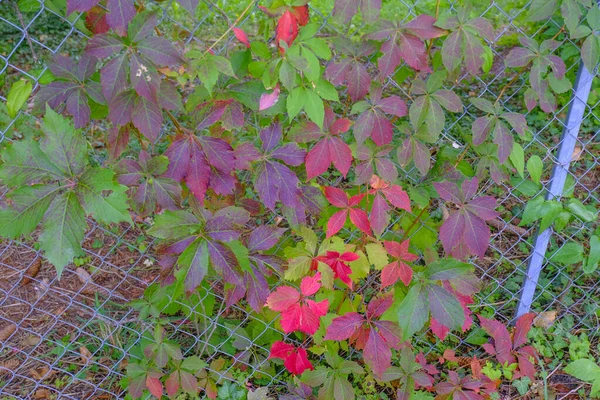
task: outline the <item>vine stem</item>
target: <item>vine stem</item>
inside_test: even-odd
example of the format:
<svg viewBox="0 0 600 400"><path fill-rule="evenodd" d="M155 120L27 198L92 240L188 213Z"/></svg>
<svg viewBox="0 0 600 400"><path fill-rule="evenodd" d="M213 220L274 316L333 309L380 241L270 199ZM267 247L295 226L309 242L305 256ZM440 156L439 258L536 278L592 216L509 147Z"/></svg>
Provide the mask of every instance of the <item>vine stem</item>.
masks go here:
<svg viewBox="0 0 600 400"><path fill-rule="evenodd" d="M416 217L415 219L409 227L410 228L406 229L402 237L399 241L400 242L402 242L406 240L409 232L414 228L418 221L421 221L421 218L427 208L428 207L424 207Z"/></svg>
<svg viewBox="0 0 600 400"><path fill-rule="evenodd" d="M180 134L185 134L184 129L182 126L176 119L169 110L164 110L167 114L169 118L172 122L174 125L176 129Z"/></svg>
<svg viewBox="0 0 600 400"><path fill-rule="evenodd" d="M208 53L224 38L228 35L231 31L241 20L249 10L255 4L254 0L252 0L248 5L237 18L234 22L234 23L230 25L228 29L203 53L203 57L204 56Z"/></svg>

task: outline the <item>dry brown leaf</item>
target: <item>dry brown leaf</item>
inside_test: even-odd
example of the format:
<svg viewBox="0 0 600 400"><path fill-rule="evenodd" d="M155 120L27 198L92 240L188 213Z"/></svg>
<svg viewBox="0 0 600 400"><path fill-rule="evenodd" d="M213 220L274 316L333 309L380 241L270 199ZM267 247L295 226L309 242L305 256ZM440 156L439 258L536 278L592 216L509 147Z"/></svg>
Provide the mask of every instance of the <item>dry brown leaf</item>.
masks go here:
<svg viewBox="0 0 600 400"><path fill-rule="evenodd" d="M25 286L29 284L38 274L41 268L42 264L42 259L38 256L27 269L23 277L20 282L20 286Z"/></svg>
<svg viewBox="0 0 600 400"><path fill-rule="evenodd" d="M39 336L33 335L28 335L28 336L24 338L21 342L24 347L31 347L35 346L40 343L41 339Z"/></svg>
<svg viewBox="0 0 600 400"><path fill-rule="evenodd" d="M33 397L34 399L39 400L51 399L51 392L47 389L39 389L34 393Z"/></svg>
<svg viewBox="0 0 600 400"><path fill-rule="evenodd" d="M5 361L1 363L0 364L0 375L4 375L3 374L8 372L9 371L13 371L20 366L20 361L16 359L10 359L12 360Z"/></svg>
<svg viewBox="0 0 600 400"><path fill-rule="evenodd" d="M5 326L0 329L0 342L4 342L5 341L16 331L17 327L16 325L11 323Z"/></svg>
<svg viewBox="0 0 600 400"><path fill-rule="evenodd" d="M533 322L533 325L540 328L547 329L553 325L555 320L556 320L557 315L557 311L556 310L552 310L550 311L546 311L541 313L537 315Z"/></svg>
<svg viewBox="0 0 600 400"><path fill-rule="evenodd" d="M48 366L40 366L42 367L34 368L30 368L29 372L32 378L39 381L46 379L49 379L55 372L51 370Z"/></svg>
<svg viewBox="0 0 600 400"><path fill-rule="evenodd" d="M583 151L582 147L578 146L576 146L573 151L572 156L571 162L576 162L576 161L580 160Z"/></svg>
<svg viewBox="0 0 600 400"><path fill-rule="evenodd" d="M81 345L80 350L81 361L86 364L89 362L92 357L92 354L86 346L82 346Z"/></svg>

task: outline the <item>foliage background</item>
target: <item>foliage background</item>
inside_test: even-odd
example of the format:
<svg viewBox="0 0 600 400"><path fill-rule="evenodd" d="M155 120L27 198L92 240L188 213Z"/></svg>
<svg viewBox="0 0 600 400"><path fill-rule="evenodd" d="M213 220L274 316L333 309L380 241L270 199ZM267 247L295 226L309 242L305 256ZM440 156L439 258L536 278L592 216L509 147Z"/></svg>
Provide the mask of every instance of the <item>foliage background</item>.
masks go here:
<svg viewBox="0 0 600 400"><path fill-rule="evenodd" d="M41 271L30 285L22 285L20 278L39 262L39 250L33 241L3 241L0 250L0 316L0 328L13 325L18 328L1 343L0 362L18 361L18 365L0 376L0 394L17 397L43 389L67 398L122 394L120 380L124 373L124 360L135 351L153 327L136 321L136 312L124 304L141 296L144 289L158 277L154 240L137 228L126 225L107 228L95 224L86 234L85 247L87 256L77 259L78 265L67 267L63 279L59 281L53 268L43 262ZM34 94L45 78L45 66L52 54L81 54L88 32L81 18L64 16L65 5L59 0L39 2L21 0L17 13L14 2L0 2L0 99L0 131L5 142L38 124L30 114L32 103L12 119L4 105L10 87L19 79L32 82ZM598 224L576 220L567 230L553 236L534 303L534 311L556 313L553 327L535 329L534 338L553 361L552 369L559 365L567 353L571 359L579 357L578 351L598 356L597 328L600 297L597 272L584 274L580 263L560 257L550 260L551 255L570 243L586 244ZM535 224L521 228L517 226L526 204L536 193L525 192L518 182L496 184L490 180L484 183L483 191L498 198L502 217L494 228L490 250L485 256L472 261L485 285L477 300L477 312L505 321L512 319L536 230ZM475 11L493 22L496 38L490 45L495 57L490 71L467 88L458 84L456 89L460 97L501 97L500 102L508 109L524 111L520 95L527 85L526 74L504 66L503 59L521 36L557 35L564 22L557 18L537 23L526 22L527 1L500 1L490 3L476 2ZM168 335L183 345L184 351L192 352L198 348L209 348L215 361L222 355L236 354L235 344L222 338L238 337L244 345L249 338L257 353L268 354L269 334L276 334L272 324L254 318L243 309L234 306L227 314L217 306L221 299L210 288L202 294L206 304L216 303L215 311L189 310L210 319L209 328L200 332L180 319L168 318ZM145 2L147 9L161 9L160 29L173 40L190 48L204 49L214 44L246 7L242 2L201 2L193 18L174 1ZM582 126L566 192L586 205L598 209L600 182L598 168L600 83L595 79ZM573 93L569 91L559 96L558 110L549 116L537 108L526 116L533 134L521 143L527 155L538 155L543 161L542 183L547 184L561 138L564 117ZM465 150L464 161L473 162L477 156L466 148L464 138L468 133L475 114L474 106L468 106L463 113L449 114L438 148L459 153ZM354 18L350 27L341 26L331 20L332 1L311 1L311 20L321 23L320 35L327 37L331 32L362 29L361 15ZM479 343L477 329L467 337L452 335L443 343L432 341L430 332L420 336L419 347L425 352L442 353L445 348L468 349ZM384 1L382 14L407 19L424 12L435 14L436 2ZM561 56L567 65L567 75L572 82L579 66L579 52L576 44L561 34ZM264 25L267 18L256 6L240 22L251 38L265 34ZM107 158L102 123L91 126L91 135L96 138L94 156L100 164ZM213 49L223 55L238 44L230 31ZM386 83L399 93L404 93L401 67L395 78ZM266 374L260 385L283 385L282 376ZM212 369L222 379L236 381L244 378L218 369L216 365ZM411 236L431 230L425 218L412 229ZM415 171L401 169L402 173L417 182L419 178ZM456 4L443 1L440 12L454 8ZM246 375L253 375L260 365L249 365ZM393 234L401 220L391 224ZM76 267L82 267L89 275L83 275ZM165 132L174 129L167 121ZM432 213L428 218L437 219L441 216Z"/></svg>

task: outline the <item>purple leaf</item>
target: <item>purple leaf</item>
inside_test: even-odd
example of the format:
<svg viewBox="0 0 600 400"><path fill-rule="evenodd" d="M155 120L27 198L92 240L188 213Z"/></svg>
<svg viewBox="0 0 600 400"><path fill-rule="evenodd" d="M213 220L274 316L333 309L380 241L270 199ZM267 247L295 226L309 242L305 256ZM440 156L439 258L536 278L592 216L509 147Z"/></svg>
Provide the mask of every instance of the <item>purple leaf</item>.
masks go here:
<svg viewBox="0 0 600 400"><path fill-rule="evenodd" d="M262 154L256 148L252 143L244 142L234 150L235 164L235 168L238 169L249 170L251 167L250 163L259 159Z"/></svg>
<svg viewBox="0 0 600 400"><path fill-rule="evenodd" d="M298 146L296 143L288 143L276 149L271 153L271 157L278 159L284 162L289 165L294 166L299 166L305 162L306 155L306 151Z"/></svg>
<svg viewBox="0 0 600 400"><path fill-rule="evenodd" d="M220 243L209 241L207 241L211 264L214 269L218 271L227 283L234 285L243 285L242 278L238 270L239 266L238 261L234 253L226 246Z"/></svg>
<svg viewBox="0 0 600 400"><path fill-rule="evenodd" d="M346 75L347 85L348 89L348 93L352 100L352 101L356 102L364 98L368 92L371 83L371 79L369 74L367 70L361 63L355 62L350 69Z"/></svg>
<svg viewBox="0 0 600 400"><path fill-rule="evenodd" d="M127 26L136 14L133 0L107 0L107 6L110 11L106 17L106 21L111 28L121 36L125 36L127 32Z"/></svg>
<svg viewBox="0 0 600 400"><path fill-rule="evenodd" d="M89 10L96 5L99 1L100 0L68 0L67 3L67 16L76 11L79 11L84 12Z"/></svg>
<svg viewBox="0 0 600 400"><path fill-rule="evenodd" d="M386 342L383 338L375 329L371 329L366 343L364 348L363 355L366 364L370 366L373 371L376 375L382 374L391 364L391 351Z"/></svg>
<svg viewBox="0 0 600 400"><path fill-rule="evenodd" d="M131 56L130 67L130 79L136 92L141 96L150 101L154 101L157 97L157 93L160 86L160 77L152 65L145 65L139 57L134 54Z"/></svg>
<svg viewBox="0 0 600 400"><path fill-rule="evenodd" d="M389 76L393 75L403 56L401 49L396 43L395 36L394 36L383 44L381 47L382 56L378 60L378 68L382 76Z"/></svg>
<svg viewBox="0 0 600 400"><path fill-rule="evenodd" d="M527 121L524 115L517 113L509 112L501 115L501 118L505 119L518 134L522 136L526 133L527 129Z"/></svg>
<svg viewBox="0 0 600 400"><path fill-rule="evenodd" d="M249 237L248 242L248 250L252 252L269 250L276 245L282 235L287 229L283 228L277 228L273 226L261 225L252 231Z"/></svg>
<svg viewBox="0 0 600 400"><path fill-rule="evenodd" d="M460 99L453 91L449 90L438 90L432 94L432 97L442 106L448 110L452 112L462 112L463 108L462 103Z"/></svg>
<svg viewBox="0 0 600 400"><path fill-rule="evenodd" d="M156 64L162 66L173 66L183 61L179 53L171 43L171 42L164 38L152 36L145 39L138 43L136 48L137 48L139 52L147 57Z"/></svg>
<svg viewBox="0 0 600 400"><path fill-rule="evenodd" d="M535 58L535 54L530 50L522 47L518 47L512 49L506 57L504 61L506 66L511 67L522 67L526 65Z"/></svg>
<svg viewBox="0 0 600 400"><path fill-rule="evenodd" d="M80 88L71 94L67 100L66 104L67 110L74 118L74 125L76 129L83 128L90 120L90 113L91 113L87 97L84 92Z"/></svg>
<svg viewBox="0 0 600 400"><path fill-rule="evenodd" d="M119 93L127 88L127 69L129 62L129 56L122 54L108 62L100 71L102 88L102 92L104 96L109 102Z"/></svg>
<svg viewBox="0 0 600 400"><path fill-rule="evenodd" d="M456 204L462 204L461 197L458 187L454 182L442 181L444 182L434 182L433 185L440 196L446 201L452 202Z"/></svg>
<svg viewBox="0 0 600 400"><path fill-rule="evenodd" d="M221 139L207 136L199 136L198 139L207 158L210 165L224 172L230 173L234 170L235 162L233 150L230 144Z"/></svg>
<svg viewBox="0 0 600 400"><path fill-rule="evenodd" d="M503 122L497 122L494 129L493 134L494 138L493 142L498 145L498 161L502 164L507 160L512 150L514 142L512 135Z"/></svg>
<svg viewBox="0 0 600 400"><path fill-rule="evenodd" d="M135 101L137 97L134 91L131 90L127 90L122 92L115 96L113 100L109 104L109 120L114 124L122 126L126 124L132 120L132 113Z"/></svg>
<svg viewBox="0 0 600 400"><path fill-rule="evenodd" d="M173 84L166 80L162 80L160 84L159 96L158 97L159 103L161 107L167 110L181 110L183 107L182 103L181 96Z"/></svg>
<svg viewBox="0 0 600 400"><path fill-rule="evenodd" d="M277 145L278 145L282 138L282 127L279 122L275 122L275 123L266 128L262 129L260 133L260 137L262 142L262 149L264 152L268 152L273 149Z"/></svg>
<svg viewBox="0 0 600 400"><path fill-rule="evenodd" d="M339 317L334 318L331 323L327 328L326 334L323 340L333 340L337 341L349 339L354 333L354 332L362 326L365 322L364 318L360 313L352 312Z"/></svg>
<svg viewBox="0 0 600 400"><path fill-rule="evenodd" d="M152 142L154 142L158 139L163 120L163 116L159 106L155 101L151 101L145 98L141 97L137 99L137 100L133 108L132 114L133 116L132 121L135 127Z"/></svg>
<svg viewBox="0 0 600 400"><path fill-rule="evenodd" d="M400 97L396 96L391 96L382 99L376 103L376 106L382 111L387 114L390 114L399 117L403 117L407 115L408 111L406 104Z"/></svg>
<svg viewBox="0 0 600 400"><path fill-rule="evenodd" d="M377 193L374 198L372 207L371 211L370 220L373 231L378 237L382 234L387 227L389 223L389 216L388 212L391 208L380 193Z"/></svg>
<svg viewBox="0 0 600 400"><path fill-rule="evenodd" d="M119 53L123 47L122 41L112 35L107 33L93 36L88 42L86 48L85 52L96 57L101 58L106 58L111 56L116 53Z"/></svg>
<svg viewBox="0 0 600 400"><path fill-rule="evenodd" d="M482 144L489 135L497 119L490 117L479 117L473 122L472 129L473 136L472 141L473 141L473 145L478 146Z"/></svg>
<svg viewBox="0 0 600 400"><path fill-rule="evenodd" d="M347 24L358 11L359 1L357 0L336 0L335 5L333 9L333 15L340 23Z"/></svg>

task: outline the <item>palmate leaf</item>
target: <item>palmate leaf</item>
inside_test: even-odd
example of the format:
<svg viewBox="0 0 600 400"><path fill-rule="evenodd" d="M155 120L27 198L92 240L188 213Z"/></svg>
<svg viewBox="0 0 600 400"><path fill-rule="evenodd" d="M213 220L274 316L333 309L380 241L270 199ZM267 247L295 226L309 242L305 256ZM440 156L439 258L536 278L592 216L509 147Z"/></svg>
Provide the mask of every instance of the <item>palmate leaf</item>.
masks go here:
<svg viewBox="0 0 600 400"><path fill-rule="evenodd" d="M443 200L457 204L459 209L451 214L444 222L440 228L440 239L446 253L460 259L465 259L470 253L482 257L488 248L490 236L490 230L485 221L498 217L499 213L495 211L496 201L492 196L475 197L478 186L478 178L463 180L460 190L455 182L435 182L434 187Z"/></svg>
<svg viewBox="0 0 600 400"><path fill-rule="evenodd" d="M529 66L531 64L529 76L530 87L525 94L525 104L530 112L538 102L541 109L545 112L553 112L556 108L556 99L551 90L559 86L549 84L552 79L560 82L565 82L565 77L566 67L564 61L558 56L553 54L554 51L561 43L551 39L543 41L540 45L533 39L521 37L520 41L523 47L519 47L513 48L505 58L505 65L514 68ZM567 91L571 84L566 81L566 85Z"/></svg>
<svg viewBox="0 0 600 400"><path fill-rule="evenodd" d="M348 379L349 375L352 374L356 380L365 373L363 369L357 362L345 360L336 353L332 354L328 351L324 356L329 367L321 366L312 371L308 371L304 372L301 378L302 381L312 387L316 387L323 386L319 389L318 396L318 400L335 399L344 399L353 400L355 397L355 391Z"/></svg>
<svg viewBox="0 0 600 400"><path fill-rule="evenodd" d="M368 23L374 22L378 19L381 7L381 0L336 0L333 12L333 16L342 23L347 24L358 11L359 6L364 20Z"/></svg>
<svg viewBox="0 0 600 400"><path fill-rule="evenodd" d="M136 11L133 0L107 0L107 7L109 11L106 15L106 22L113 30L123 36L126 34L128 24L133 19L136 14ZM98 4L101 0L67 0L67 15L77 11L84 12L89 11Z"/></svg>
<svg viewBox="0 0 600 400"><path fill-rule="evenodd" d="M462 102L458 96L451 90L443 89L443 82L447 75L444 71L439 71L430 75L426 82L419 79L413 81L412 91L416 96L413 97L414 100L410 107L409 112L410 122L413 128L418 130L424 123L430 131L437 135L443 130L445 123L445 114L444 109L453 112L461 112L463 108Z"/></svg>
<svg viewBox="0 0 600 400"><path fill-rule="evenodd" d="M40 247L49 261L55 265L59 278L65 266L76 256L84 253L81 247L87 225L86 214L91 214L100 222L108 223L130 221L126 203L125 187L114 182L114 173L107 169L96 167L90 168L87 161L87 144L79 131L74 129L71 123L48 107L43 123L44 136L40 141L18 142L8 148L2 155L3 163L0 169L0 177L10 186L17 186L17 190L9 191L6 196L9 207L0 211L0 234L12 238L31 233L41 222Z"/></svg>
<svg viewBox="0 0 600 400"><path fill-rule="evenodd" d="M164 176L179 182L185 182L190 191L202 203L206 192L209 187L219 194L227 194L233 192L235 184L235 179L232 174L235 167L235 160L233 150L228 143L220 139L204 136L187 135L178 137L165 152L165 156L169 159L169 166Z"/></svg>
<svg viewBox="0 0 600 400"><path fill-rule="evenodd" d="M478 287L478 281L473 272L473 267L469 264L450 259L443 259L430 264L426 273L429 282L424 284L420 283L411 287L397 309L398 319L403 335L403 340L407 340L423 328L430 317L444 326L451 330L462 329L468 311L463 308L456 292L469 296L475 293Z"/></svg>
<svg viewBox="0 0 600 400"><path fill-rule="evenodd" d="M369 220L373 231L377 237L381 236L389 224L390 216L389 212L392 208L390 204L394 207L402 209L411 212L410 200L407 193L398 185L388 183L382 180L378 176L373 175L370 182L371 188L368 193L374 196Z"/></svg>
<svg viewBox="0 0 600 400"><path fill-rule="evenodd" d="M488 113L488 116L478 118L474 121L472 126L473 138L473 144L477 146L481 145L490 133L493 137L493 141L498 147L498 159L501 164L505 163L513 149L514 141L511 133L506 123L522 137L524 136L527 130L527 122L525 116L521 114L512 112L504 112L501 106L490 102L481 98L471 98L471 103L484 112Z"/></svg>
<svg viewBox="0 0 600 400"><path fill-rule="evenodd" d="M299 188L300 182L295 174L286 164L292 166L300 166L304 161L306 152L295 143L288 143L281 146L282 134L282 124L276 121L274 124L260 131L261 144L261 150L257 150L252 144L244 144L235 150L238 168L251 170L250 163L257 161L253 168L255 172L254 185L260 199L265 206L274 211L277 202L281 202L284 206L293 208L304 209L304 205L301 201L301 192Z"/></svg>
<svg viewBox="0 0 600 400"><path fill-rule="evenodd" d="M355 102L363 99L368 92L371 85L371 78L367 70L365 65L367 57L376 51L376 46L370 41L365 41L360 45L356 45L350 40L344 38L340 38L334 41L334 47L341 50L347 57L335 62L330 63L326 69L325 76L331 83L337 86L345 84L348 89L348 93L351 99Z"/></svg>
<svg viewBox="0 0 600 400"><path fill-rule="evenodd" d="M412 20L405 24L396 23L384 20L380 20L366 38L380 41L385 40L380 50L382 55L378 60L378 66L380 73L384 76L392 75L403 59L410 67L418 71L431 71L427 61L427 56L425 44L423 40L433 39L444 35L446 31L433 25L436 19L423 13Z"/></svg>
<svg viewBox="0 0 600 400"><path fill-rule="evenodd" d="M96 57L85 54L78 61L76 65L72 59L57 53L49 65L50 70L57 79L47 85L42 86L35 98L34 108L38 110L42 110L47 105L54 109L57 109L64 104L66 104L66 111L74 117L75 127L80 128L84 127L90 120L90 111L89 98L102 105L106 102L101 90L100 83L90 79L96 70L95 67L98 61Z"/></svg>
<svg viewBox="0 0 600 400"><path fill-rule="evenodd" d="M355 167L355 185L367 184L375 173L386 181L395 181L399 175L396 167L389 157L389 155L394 146L375 146L372 142L368 141L360 145L357 145L355 149L355 159L360 160Z"/></svg>
<svg viewBox="0 0 600 400"><path fill-rule="evenodd" d="M163 251L162 262L172 267L176 264L178 268L173 272L179 282L184 285L187 292L192 292L200 285L209 266L222 277L226 283L236 285L243 285L243 276L239 261L231 247L227 244L239 239L241 232L241 227L246 224L249 218L249 213L244 209L237 207L226 207L214 213L203 209L195 210L196 214L184 210L166 211L155 218L155 222L148 232L152 236L163 239L169 244ZM204 261L208 258L208 266Z"/></svg>
<svg viewBox="0 0 600 400"><path fill-rule="evenodd" d="M387 294L372 299L367 308L365 315L353 312L334 318L328 327L324 340L349 340L357 350L363 350L363 357L365 361L373 371L375 375L380 377L391 365L391 349L400 350L401 335L396 324L389 321L379 320L379 317L393 304L393 296Z"/></svg>
<svg viewBox="0 0 600 400"><path fill-rule="evenodd" d="M377 146L384 146L391 142L393 135L393 126L387 115L392 115L398 118L407 115L407 107L404 101L398 96L390 96L382 99L382 89L378 85L372 84L370 90L369 102L363 101L357 103L353 106L352 113L361 113L356 121L354 128L354 135L358 144L362 144L370 137Z"/></svg>
<svg viewBox="0 0 600 400"><path fill-rule="evenodd" d="M350 147L345 143L341 137L343 133L347 132L351 125L351 121L345 118L336 119L334 112L330 108L326 108L325 111L323 130L315 122L305 122L297 126L290 133L292 139L301 143L305 143L320 139L311 149L306 156L305 164L307 175L307 179L311 179L327 171L331 164L344 176L346 176L350 168L352 160L352 153Z"/></svg>
<svg viewBox="0 0 600 400"><path fill-rule="evenodd" d="M146 151L141 151L137 161L129 159L123 160L118 164L119 171L118 180L121 184L131 187L132 199L135 209L142 215L146 215L155 210L156 204L164 209L173 210L177 209L181 201L181 187L176 181L161 176L166 172L169 161L167 157L163 156L159 156L152 158Z"/></svg>
<svg viewBox="0 0 600 400"><path fill-rule="evenodd" d="M442 47L442 60L446 69L450 72L455 71L463 61L466 63L467 70L474 75L478 74L483 64L483 58L485 53L485 49L479 37L492 41L494 39L492 26L488 20L482 17L469 19L470 9L466 7L459 9L457 15L450 15L440 18L435 25L446 30L452 31L445 40Z"/></svg>

